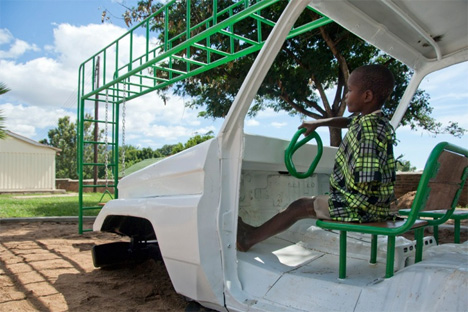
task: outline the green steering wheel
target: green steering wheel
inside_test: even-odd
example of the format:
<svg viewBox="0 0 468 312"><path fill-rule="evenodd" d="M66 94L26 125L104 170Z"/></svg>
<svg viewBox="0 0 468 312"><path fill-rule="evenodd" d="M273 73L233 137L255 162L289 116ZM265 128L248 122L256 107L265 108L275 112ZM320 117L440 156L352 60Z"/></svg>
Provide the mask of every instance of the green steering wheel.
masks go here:
<svg viewBox="0 0 468 312"><path fill-rule="evenodd" d="M321 158L323 151L323 146L322 141L319 135L314 131L306 137L301 140L297 142L300 135L304 133L307 129L303 128L297 131L293 137L289 145L285 151L285 163L286 167L291 175L297 178L303 179L308 177L312 175ZM317 144L317 153L307 172L302 173L298 173L293 162L292 158L294 153L303 145L312 139L315 139Z"/></svg>

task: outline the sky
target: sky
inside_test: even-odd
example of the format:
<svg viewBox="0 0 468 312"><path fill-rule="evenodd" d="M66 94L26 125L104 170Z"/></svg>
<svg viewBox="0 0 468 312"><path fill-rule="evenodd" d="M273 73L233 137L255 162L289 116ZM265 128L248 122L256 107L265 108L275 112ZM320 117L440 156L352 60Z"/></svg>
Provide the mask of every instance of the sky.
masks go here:
<svg viewBox="0 0 468 312"><path fill-rule="evenodd" d="M84 61L128 30L120 17L124 9L122 5L131 6L137 1L106 0L0 0L0 80L12 90L0 97L0 109L5 119L5 125L8 130L37 141L47 138L48 131L57 127L58 119L68 115L74 123L76 119L78 72L79 65ZM184 106L191 99L171 96L166 105L153 93L128 102L127 106L126 129L126 143L139 147L159 148L166 144L183 143L196 134L204 134L210 131L217 133L223 121L197 117L199 112ZM468 62L432 74L425 78L420 87L429 94L431 105L434 109L431 116L446 125L449 121L458 122L459 126L468 129ZM395 149L395 156L401 155L418 169L422 169L432 148L441 141L447 141L468 148L468 135L458 138L448 135L433 135L422 130L415 131L405 127L399 127L396 132L399 142ZM293 117L266 109L253 118L246 117L245 132L290 140L301 121L299 116ZM318 132L321 136L325 145L329 144L327 128L319 128ZM109 10L110 21L101 24L102 10Z"/></svg>

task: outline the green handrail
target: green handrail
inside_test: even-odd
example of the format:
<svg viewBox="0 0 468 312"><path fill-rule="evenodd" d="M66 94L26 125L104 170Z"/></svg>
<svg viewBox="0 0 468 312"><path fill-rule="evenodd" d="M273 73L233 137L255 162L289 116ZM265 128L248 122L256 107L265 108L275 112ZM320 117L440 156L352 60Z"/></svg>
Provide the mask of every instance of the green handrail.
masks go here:
<svg viewBox="0 0 468 312"><path fill-rule="evenodd" d="M320 160L323 153L323 144L321 139L317 132L314 131L306 137L301 140L297 142L300 136L307 131L304 128L297 131L293 137L289 145L285 151L285 164L287 168L291 175L297 178L303 179L308 177L312 175L316 168ZM317 153L309 168L306 172L302 173L297 172L294 164L292 159L295 152L301 147L312 139L315 139L317 144Z"/></svg>

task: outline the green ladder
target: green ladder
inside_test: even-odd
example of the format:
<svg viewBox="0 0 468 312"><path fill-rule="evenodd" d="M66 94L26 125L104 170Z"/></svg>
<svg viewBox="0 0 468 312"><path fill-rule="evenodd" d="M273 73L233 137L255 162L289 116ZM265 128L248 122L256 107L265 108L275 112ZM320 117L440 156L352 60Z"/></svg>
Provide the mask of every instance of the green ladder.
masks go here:
<svg viewBox="0 0 468 312"><path fill-rule="evenodd" d="M121 108L125 108L126 102L150 92L168 87L176 82L199 74L260 50L279 16L272 18L268 8L277 3L288 3L284 0L261 0L223 1L213 0L209 7L198 11L190 0L182 1L172 0L117 39L82 63L79 68L77 121L78 145L79 206L79 233L83 233L83 221L84 211L98 209L102 207L99 203L85 206L83 202L83 194L87 188L104 189L103 194L113 194L113 198L118 198L119 150L119 131L124 120L121 115ZM103 167L112 174L112 183L88 184L84 183L84 170L88 167ZM294 27L289 34L288 39L332 22L329 18L315 14L319 18ZM104 125L106 130L110 128L109 135L102 140L85 140L86 124ZM98 162L89 160L89 151L94 145L106 146L104 153L109 154L108 162ZM106 118L85 118L97 110L102 111L103 104L110 108L106 112ZM177 32L173 25L185 23L184 30ZM251 27L249 35L242 34L236 30ZM98 62L100 67L99 75L94 75Z"/></svg>

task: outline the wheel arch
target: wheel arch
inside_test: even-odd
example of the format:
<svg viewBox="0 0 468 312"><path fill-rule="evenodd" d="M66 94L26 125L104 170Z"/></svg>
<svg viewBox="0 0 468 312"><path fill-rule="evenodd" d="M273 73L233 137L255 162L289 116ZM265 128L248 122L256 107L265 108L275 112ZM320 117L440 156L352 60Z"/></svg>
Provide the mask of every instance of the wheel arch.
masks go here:
<svg viewBox="0 0 468 312"><path fill-rule="evenodd" d="M101 231L115 233L120 235L127 236L142 241L157 240L156 235L153 227L150 221L144 218L132 216L108 215L102 225Z"/></svg>

